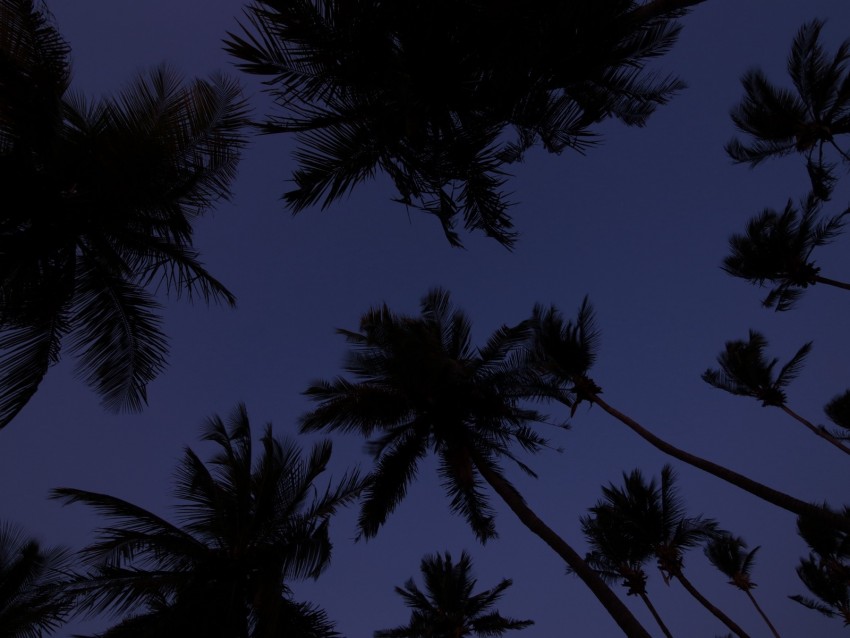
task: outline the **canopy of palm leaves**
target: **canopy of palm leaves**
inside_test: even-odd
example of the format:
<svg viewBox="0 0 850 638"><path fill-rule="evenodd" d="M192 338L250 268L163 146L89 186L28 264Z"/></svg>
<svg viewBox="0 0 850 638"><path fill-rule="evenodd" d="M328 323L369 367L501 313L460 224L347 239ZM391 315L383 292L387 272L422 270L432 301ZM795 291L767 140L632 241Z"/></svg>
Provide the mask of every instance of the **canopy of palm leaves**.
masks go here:
<svg viewBox="0 0 850 638"><path fill-rule="evenodd" d="M705 553L711 564L730 579L729 583L744 591L749 591L756 586L751 579L750 573L754 565L756 555L760 547L755 547L752 551L746 552L747 544L743 539L724 533L709 539L704 549Z"/></svg>
<svg viewBox="0 0 850 638"><path fill-rule="evenodd" d="M789 362L783 366L774 378L774 370L779 359L767 360L764 351L768 344L764 336L751 329L748 341L736 340L727 342L724 350L716 357L721 369L707 369L702 376L703 380L715 387L736 395L753 397L761 401L763 406L782 406L786 403L785 387L799 374L805 358L811 350L811 342L804 344Z"/></svg>
<svg viewBox="0 0 850 638"><path fill-rule="evenodd" d="M20 528L4 522L0 527L0 638L37 638L54 632L64 623L69 615L72 601L63 588L70 566L70 552L62 548L44 548L36 539L27 537Z"/></svg>
<svg viewBox="0 0 850 638"><path fill-rule="evenodd" d="M192 221L218 199L227 196L244 139L240 131L247 111L236 83L222 76L182 84L178 74L164 66L138 78L117 97L91 102L69 91L69 47L43 13L28 0L0 0L0 184L4 197L0 228L0 425L5 426L33 395L49 366L58 360L63 341L77 357L79 375L103 397L104 404L111 409L139 410L146 400L146 385L163 369L167 350L154 293L158 290L234 303L234 296L205 270L192 247Z"/></svg>
<svg viewBox="0 0 850 638"><path fill-rule="evenodd" d="M845 625L850 625L850 535L807 517L799 517L797 524L799 533L811 550L808 557L801 560L796 572L803 583L816 598L814 599L800 595L790 596L791 599L828 616L842 618ZM844 507L844 516L850 516L850 508Z"/></svg>
<svg viewBox="0 0 850 638"><path fill-rule="evenodd" d="M216 444L220 450L206 464L189 448L177 470L175 492L178 499L179 526L138 506L112 496L67 488L55 489L52 496L66 503L83 502L111 521L98 531L96 541L80 552L90 571L76 579L73 588L82 610L130 615L107 636L129 636L161 626L190 627L182 636L225 636L278 637L289 634L293 617L308 625L311 617L326 624L320 612L290 601L287 583L293 579L318 576L330 561L329 519L337 509L356 499L363 485L355 472L317 493L316 479L325 470L331 454L330 442L318 443L307 456L292 442L273 437L270 424L265 429L255 461L249 422L244 406L238 406L226 423L216 416L205 425L203 440Z"/></svg>
<svg viewBox="0 0 850 638"><path fill-rule="evenodd" d="M422 459L431 451L438 457L441 482L451 500L451 510L464 516L482 542L496 535L493 514L484 491L479 469L483 467L502 475L499 459L508 459L533 476L531 470L516 457L510 446L515 444L527 452L537 452L548 443L528 426L545 421L544 415L522 404L546 391L527 367L522 346L529 335L525 326L499 328L482 348L471 344L471 324L465 314L453 308L448 293L437 288L422 298L420 317L395 314L385 306L372 309L361 318L360 331L338 330L351 345L344 368L354 377L315 382L305 393L319 405L301 419L301 431L338 430L358 433L371 438L366 447L376 460L362 505L360 529L368 538L374 535L404 497Z"/></svg>
<svg viewBox="0 0 850 638"><path fill-rule="evenodd" d="M297 134L295 189L285 194L287 205L296 212L321 201L323 207L347 194L355 185L382 172L392 180L400 202L437 216L451 243L461 244L455 225L459 216L467 230L479 230L509 246L514 240L507 196L502 190L505 164L521 160L525 151L537 143L555 154L569 147L581 151L594 142L591 126L611 116L629 125L643 125L656 106L664 103L683 85L673 78L656 76L644 69L647 61L668 52L680 30L674 19L696 2L679 2L645 11L633 0L522 0L482 3L470 0L446 0L377 2L373 0L257 0L247 9L247 23L225 43L241 70L264 77L279 110L262 124L266 132L293 132Z"/></svg>
<svg viewBox="0 0 850 638"><path fill-rule="evenodd" d="M473 594L477 580L473 578L471 557L464 551L456 564L448 552L444 555L424 556L420 566L426 591L420 590L412 578L401 587L395 587L396 591L412 611L410 621L407 625L374 632L375 638L461 638L465 636L500 636L510 630L520 630L533 624L532 620L520 620L502 616L498 611L490 611L513 582L509 579L503 579L496 587Z"/></svg>
<svg viewBox="0 0 850 638"><path fill-rule="evenodd" d="M733 276L745 279L756 285L765 286L768 281L772 288L762 304L780 311L789 310L801 295L804 289L823 280L819 277L820 269L810 257L815 248L829 243L843 231L847 210L836 216L818 222L820 203L815 197L811 196L800 205L802 210L798 211L790 200L781 213L771 209L766 209L748 222L745 234L734 234L729 240L730 252L723 262L722 269Z"/></svg>
<svg viewBox="0 0 850 638"><path fill-rule="evenodd" d="M623 475L623 486L619 487L612 484L602 488L603 496L591 510L591 514L585 527L591 532L602 526L605 533L598 536L603 541L594 549L611 551L614 560L624 557L637 564L655 557L660 571L666 580L680 575L684 551L699 545L716 533L717 525L715 521L701 516L691 517L686 515L684 504L677 492L675 484L676 475L671 466L666 465L662 468L660 484L653 478L647 482L639 469Z"/></svg>
<svg viewBox="0 0 850 638"><path fill-rule="evenodd" d="M740 131L750 137L746 143L734 138L725 148L734 161L756 165L766 159L796 152L804 155L815 194L821 199L828 199L835 179L834 169L824 156L824 146L831 147L844 162L850 161L847 149L842 147L841 136L850 134L850 75L846 66L850 55L850 40L845 40L831 58L819 42L824 22L816 20L802 26L793 41L787 64L788 72L793 84L793 90L778 87L772 84L761 70L748 71L742 79L745 95L742 101L731 113L732 119Z"/></svg>

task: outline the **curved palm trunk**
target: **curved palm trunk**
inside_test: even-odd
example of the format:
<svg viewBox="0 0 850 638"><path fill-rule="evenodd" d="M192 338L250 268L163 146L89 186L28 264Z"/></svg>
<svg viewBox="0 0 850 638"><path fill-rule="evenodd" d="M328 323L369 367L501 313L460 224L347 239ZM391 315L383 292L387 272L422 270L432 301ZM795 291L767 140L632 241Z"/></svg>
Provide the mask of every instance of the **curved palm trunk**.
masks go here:
<svg viewBox="0 0 850 638"><path fill-rule="evenodd" d="M662 631L666 638L673 638L673 637L650 600L648 596L645 592L639 592L638 594L645 604Z"/></svg>
<svg viewBox="0 0 850 638"><path fill-rule="evenodd" d="M770 629L772 633L775 638L781 638L778 632L768 617L757 602L750 590L746 589L745 592L752 603L755 607L758 612L764 620Z"/></svg>
<svg viewBox="0 0 850 638"><path fill-rule="evenodd" d="M681 572L676 572L674 576L694 598L733 632L741 638L749 638L749 635L745 632L723 612L704 597L690 582Z"/></svg>
<svg viewBox="0 0 850 638"><path fill-rule="evenodd" d="M845 453L850 455L850 449L829 433L826 429L818 427L786 406L785 404L782 404L778 406L787 414L802 424L815 434L833 445Z"/></svg>
<svg viewBox="0 0 850 638"><path fill-rule="evenodd" d="M506 481L499 475L488 468L473 455L476 468L485 480L511 509L525 526L540 538L556 552L590 589L627 636L631 638L651 638L650 634L643 628L631 612L601 578L572 547L550 528L529 508L520 494Z"/></svg>
<svg viewBox="0 0 850 638"><path fill-rule="evenodd" d="M850 283L847 283L818 275L815 275L813 279L815 282L820 283L842 289L846 290L850 290Z"/></svg>
<svg viewBox="0 0 850 638"><path fill-rule="evenodd" d="M656 448L668 455L717 477L764 500L799 516L810 516L834 528L850 533L850 518L842 516L832 511L801 500L767 486L727 468L677 448L661 439L632 419L606 403L594 392L589 398L606 412L624 424Z"/></svg>

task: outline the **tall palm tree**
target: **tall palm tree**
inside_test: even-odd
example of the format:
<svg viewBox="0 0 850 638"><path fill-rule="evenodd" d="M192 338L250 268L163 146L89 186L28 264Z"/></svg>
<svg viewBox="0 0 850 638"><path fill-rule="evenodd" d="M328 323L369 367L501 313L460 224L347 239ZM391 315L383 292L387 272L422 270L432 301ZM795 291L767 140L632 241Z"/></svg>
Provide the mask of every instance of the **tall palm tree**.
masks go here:
<svg viewBox="0 0 850 638"><path fill-rule="evenodd" d="M560 385L567 398L564 402L574 414L582 401L594 404L630 429L661 452L715 476L768 502L800 516L805 515L841 530L850 532L850 518L825 506L814 505L758 482L730 469L681 449L660 438L634 419L614 407L601 398L602 388L588 375L596 359L600 335L594 324L594 314L589 302L586 298L579 309L576 321L566 320L554 305L547 308L539 305L534 308L531 321L533 330L535 366L542 375Z"/></svg>
<svg viewBox="0 0 850 638"><path fill-rule="evenodd" d="M522 348L529 335L525 325L499 328L483 347L473 348L470 337L471 325L465 314L453 308L447 292L433 289L422 299L420 317L394 314L387 306L372 309L361 318L360 331L338 330L352 346L344 366L354 379L338 377L331 381L316 381L305 393L319 404L301 420L301 431L331 430L357 433L367 438L367 449L376 460L363 499L359 523L363 536L372 537L404 497L422 459L431 451L439 458L439 476L450 501L450 509L465 518L481 543L496 536L493 513L484 486L490 486L531 531L549 545L581 578L628 636L648 636L631 612L571 546L536 515L506 477L500 462L506 459L533 476L533 471L518 458L512 446L536 453L548 443L529 426L544 421L544 415L523 405L526 399L557 393L557 389L541 383L527 366Z"/></svg>
<svg viewBox="0 0 850 638"><path fill-rule="evenodd" d="M676 579L703 606L737 635L746 638L747 634L723 612L705 598L684 574L684 552L703 543L718 532L716 522L699 516L693 517L686 515L684 506L675 486L675 474L668 464L662 469L660 485L653 479L647 483L639 469L624 475L624 484L620 488L611 484L603 489L603 497L591 510L594 516L603 516L603 521L607 528L606 533L621 546L629 546L634 557L643 553L644 561L654 557L666 583Z"/></svg>
<svg viewBox="0 0 850 638"><path fill-rule="evenodd" d="M726 342L724 351L716 357L721 369L707 369L702 376L703 380L715 387L736 395L753 397L762 402L763 407L772 406L777 407L803 425L813 433L827 441L846 454L850 454L850 449L833 436L826 428L816 426L787 406L785 388L797 375L801 369L805 358L811 350L811 342L804 344L791 359L774 377L774 369L779 360L775 358L768 360L764 353L768 341L760 333L750 330L748 341L737 340Z"/></svg>
<svg viewBox="0 0 850 638"><path fill-rule="evenodd" d="M581 528L592 551L584 558L606 581L611 582L622 579L622 585L628 588L627 595L637 596L643 601L666 638L672 638L672 634L650 599L646 588L648 577L644 567L651 553L651 547L641 544L634 538L625 543L621 533L619 520L613 511L603 503L599 506L590 508L590 514L581 518Z"/></svg>
<svg viewBox="0 0 850 638"><path fill-rule="evenodd" d="M395 590L412 610L410 622L406 625L374 632L375 638L462 638L466 636L500 636L510 630L519 630L534 624L532 620L520 620L502 616L498 611L490 611L513 582L509 579L503 579L493 588L472 594L477 581L472 577L472 562L468 553L462 552L459 562L454 563L450 554L446 551L445 555L426 555L419 566L424 579L425 592L421 591L412 578Z"/></svg>
<svg viewBox="0 0 850 638"><path fill-rule="evenodd" d="M831 148L843 162L850 162L850 154L839 138L850 133L850 75L847 64L850 54L850 40L845 40L831 58L819 43L824 22L815 20L802 25L793 41L787 64L788 72L794 87L793 91L773 85L761 70L748 71L742 79L745 94L741 103L732 110L731 117L738 129L750 138L747 143L734 139L726 145L727 153L736 161L754 166L768 158L797 153L804 155L815 195L828 200L835 178L833 167L824 156L825 147Z"/></svg>
<svg viewBox="0 0 850 638"><path fill-rule="evenodd" d="M294 579L319 576L330 561L329 519L337 509L356 499L364 484L355 472L343 476L337 484L317 493L316 479L325 470L331 454L330 442L318 443L307 456L293 442L276 438L267 424L255 461L247 411L240 403L226 423L216 416L206 422L202 439L216 444L220 450L206 464L188 447L177 470L174 494L181 500L177 508L181 525L176 525L147 510L114 496L68 488L54 489L52 496L66 503L83 502L111 521L98 531L97 540L80 552L90 571L76 579L73 589L82 610L130 615L107 636L132 636L166 627L183 636L223 635L240 638L277 638L292 630L291 619L302 617L302 622L316 611L290 600L287 583Z"/></svg>
<svg viewBox="0 0 850 638"><path fill-rule="evenodd" d="M817 599L796 595L789 598L829 617L840 617L846 626L850 625L850 534L828 527L809 517L801 516L797 522L798 532L810 548L809 557L801 560L796 573L807 588ZM844 514L850 517L850 508L845 508Z"/></svg>
<svg viewBox="0 0 850 638"><path fill-rule="evenodd" d="M71 551L60 547L46 548L37 540L26 535L20 528L9 523L2 523L0 527L0 638L37 638L54 632L65 623L71 611L72 599L67 595L63 586L69 575Z"/></svg>
<svg viewBox="0 0 850 638"><path fill-rule="evenodd" d="M813 195L801 204L801 214L790 200L781 214L770 208L748 222L745 235L735 234L729 239L730 253L724 260L722 268L730 275L747 280L761 287L769 282L772 288L762 303L767 307L774 307L778 312L792 308L805 289L818 283L850 291L850 284L820 275L820 269L811 256L815 248L829 243L842 232L848 210L819 223L817 219L821 203Z"/></svg>
<svg viewBox="0 0 850 638"><path fill-rule="evenodd" d="M228 192L242 145L246 108L237 83L222 76L184 84L174 71L164 66L138 78L116 97L91 102L70 91L69 48L43 11L30 0L0 0L0 181L5 199L0 224L0 427L6 426L31 398L50 365L58 361L63 343L76 355L81 377L101 395L108 409L139 410L146 401L146 386L164 367L168 344L161 328L155 290L235 304L233 295L206 271L192 245L192 221Z"/></svg>
<svg viewBox="0 0 850 638"><path fill-rule="evenodd" d="M734 536L728 533L722 533L709 539L705 547L705 553L711 564L729 578L729 583L733 585L745 593L774 636L780 638L779 634L775 627L756 600L752 592L756 585L752 580L751 573L759 547L747 552L747 544L742 538Z"/></svg>
<svg viewBox="0 0 850 638"><path fill-rule="evenodd" d="M226 48L243 71L265 77L278 108L261 126L266 133L296 133L294 188L283 197L294 213L319 202L325 207L379 172L391 178L401 203L437 216L450 243L461 244L456 228L459 217L467 230L479 230L509 247L515 238L503 188L506 165L521 160L525 151L539 142L550 153L572 148L582 152L595 141L592 126L610 117L631 125L641 125L683 85L678 80L645 72L645 63L671 49L681 28L674 21L698 1L657 1L641 6L631 0L551 2L508 0L491 5L469 0L435 0L403 3L344 0L257 0L248 7L245 23L227 37Z"/></svg>

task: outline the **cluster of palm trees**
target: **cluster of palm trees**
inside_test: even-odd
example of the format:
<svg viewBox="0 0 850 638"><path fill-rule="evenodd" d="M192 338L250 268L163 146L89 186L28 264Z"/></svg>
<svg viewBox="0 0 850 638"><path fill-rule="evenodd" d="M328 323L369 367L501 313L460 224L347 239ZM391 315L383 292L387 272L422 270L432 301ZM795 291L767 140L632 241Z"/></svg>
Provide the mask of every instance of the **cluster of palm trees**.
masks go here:
<svg viewBox="0 0 850 638"><path fill-rule="evenodd" d="M472 345L470 320L441 288L423 296L419 316L401 315L382 305L364 313L358 330L340 329L350 347L342 376L313 382L305 393L315 405L300 421L301 432L345 432L364 437L375 464L365 477L354 471L321 490L315 484L332 455L330 442L317 443L308 454L266 428L255 451L244 405L226 419L210 418L202 437L220 450L207 463L187 448L176 475L177 523L111 495L60 488L52 498L89 506L109 521L73 561L67 549L45 549L10 526L0 528L0 636L29 636L51 631L74 614L110 613L117 621L102 637L188 636L329 638L338 634L322 609L294 599L289 582L320 576L332 557L328 521L340 507L359 501L359 534L373 538L404 498L424 458L432 453L452 512L463 517L482 544L497 536L493 493L579 577L629 638L651 636L609 585L619 579L646 604L664 635L673 635L648 597L646 563L655 559L665 582L677 581L736 636L749 635L698 591L683 572L683 551L704 544L707 557L749 597L775 637L780 635L753 598L750 572L756 551L709 519L685 515L668 465L657 484L637 470L624 476L624 487L610 485L580 523L591 551L583 555L537 515L509 479L508 466L534 477L523 456L549 447L537 426L549 420L536 406L546 402L575 416L582 403L596 405L657 449L794 514L811 554L797 569L813 596L794 600L850 623L850 511L795 497L672 445L601 398L602 387L590 376L600 341L588 299L572 321L553 306L536 305L526 321L499 329L481 346ZM295 189L284 197L293 210L334 201L379 171L391 177L400 202L437 216L450 243L460 244L456 220L509 246L515 239L504 192L505 168L538 142L549 152L588 147L594 125L609 117L639 126L680 87L679 81L645 75L645 62L668 51L679 33L675 19L701 0L504 2L498 12L472 1L398 3L260 0L249 6L246 24L227 36L226 47L244 71L268 77L280 111L257 125L262 131L297 134ZM143 76L119 96L90 103L70 92L69 49L43 9L30 0L0 0L0 175L7 203L0 217L0 428L6 426L33 396L49 367L70 346L85 380L111 409L142 409L148 384L164 368L167 352L155 291L235 304L235 296L205 269L192 245L192 220L228 194L249 121L238 83L223 76L185 83L165 65ZM819 283L850 290L850 285L822 276L810 254L840 235L848 211L818 220L837 178L827 150L850 162L839 136L850 132L849 41L830 59L819 43L821 22L801 28L788 61L797 95L774 87L758 70L744 76L745 98L731 117L751 143L732 141L726 148L734 160L751 163L795 151L803 154L813 188L799 212L790 202L782 213L767 209L731 240L726 272L772 288L764 304L788 311L806 287ZM496 635L532 624L490 611L511 581L474 595L469 555L454 563L450 554L426 556L421 565L427 595L412 580L396 590L413 610L409 625L376 632L378 637ZM837 431L816 425L787 407L785 391L812 346L806 343L780 371L765 355L766 339L754 330L747 341L730 341L704 379L713 386L779 408L843 453L850 424L850 391L835 397L825 410ZM503 31L517 24L528 47L503 48Z"/></svg>

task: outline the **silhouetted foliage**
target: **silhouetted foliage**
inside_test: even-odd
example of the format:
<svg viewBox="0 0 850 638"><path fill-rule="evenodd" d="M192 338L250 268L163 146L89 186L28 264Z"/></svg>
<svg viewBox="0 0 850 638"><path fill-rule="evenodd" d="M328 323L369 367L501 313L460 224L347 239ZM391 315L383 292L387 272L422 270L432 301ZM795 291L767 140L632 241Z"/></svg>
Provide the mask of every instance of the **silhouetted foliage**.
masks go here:
<svg viewBox="0 0 850 638"><path fill-rule="evenodd" d="M451 244L461 245L456 226L459 217L467 230L479 230L509 247L515 239L504 187L506 165L521 160L526 150L537 144L556 154L569 147L582 152L596 141L592 125L612 117L628 125L643 125L652 112L683 86L678 80L645 71L646 62L669 51L681 30L675 21L695 1L648 8L630 0L508 1L483 4L468 0L432 0L428 2L375 2L371 0L259 0L250 5L240 32L227 34L226 48L243 71L265 77L278 111L262 123L263 132L297 134L295 187L283 197L294 213L319 202L324 208L379 172L389 176L397 192L397 201L437 216Z"/></svg>
<svg viewBox="0 0 850 638"><path fill-rule="evenodd" d="M83 502L112 522L98 531L96 541L82 550L81 556L90 569L72 584L81 610L128 615L105 636L156 635L165 628L181 636L248 636L252 638L336 636L321 609L290 600L289 580L316 577L327 567L332 550L327 525L335 511L356 499L363 485L356 472L344 476L337 484L317 492L316 480L325 470L331 454L330 442L317 443L307 456L292 442L275 438L269 424L265 429L258 458L254 460L250 426L245 408L240 404L226 423L216 416L207 421L202 438L221 448L206 464L188 447L177 470L175 490L181 526L177 526L151 512L116 497L70 488L53 489L52 496L66 503Z"/></svg>
<svg viewBox="0 0 850 638"><path fill-rule="evenodd" d="M496 587L473 594L473 590L477 582L472 576L472 560L466 552L462 553L459 561L455 564L447 551L444 555L427 555L422 560L420 566L426 591L421 591L411 577L402 587L394 588L412 611L410 621L407 625L374 632L375 638L461 638L468 636L490 637L500 636L511 630L519 630L535 624L530 620L521 620L502 616L498 611L490 611L513 582L509 579L502 579Z"/></svg>
<svg viewBox="0 0 850 638"><path fill-rule="evenodd" d="M50 365L59 361L61 344L68 344L78 359L78 374L102 396L105 407L139 411L146 401L146 386L164 368L167 349L154 292L159 290L235 303L233 295L204 269L192 247L192 221L218 199L227 196L244 139L240 131L247 111L236 83L222 76L183 84L176 73L164 66L138 78L117 97L91 102L70 91L69 48L43 12L27 0L0 0L0 183L4 198L0 229L0 428L6 425L31 398Z"/></svg>

